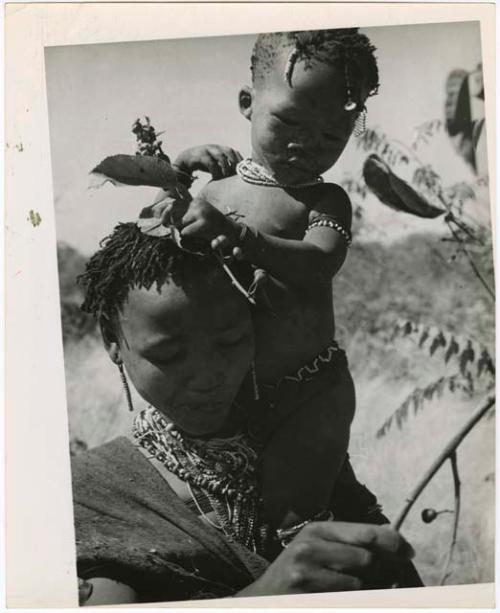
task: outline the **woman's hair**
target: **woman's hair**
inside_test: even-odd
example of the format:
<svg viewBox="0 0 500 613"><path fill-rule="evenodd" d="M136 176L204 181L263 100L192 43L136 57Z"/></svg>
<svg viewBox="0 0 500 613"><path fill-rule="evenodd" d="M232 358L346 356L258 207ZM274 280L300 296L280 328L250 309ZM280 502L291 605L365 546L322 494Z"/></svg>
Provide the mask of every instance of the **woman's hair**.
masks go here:
<svg viewBox="0 0 500 613"><path fill-rule="evenodd" d="M324 63L335 67L342 66L346 73L346 80L352 85L363 83L372 96L376 93L379 86L377 61L374 53L376 49L371 43L367 36L358 32L358 28L281 32L263 34L259 35L253 49L251 60L251 68L253 83L260 82L273 67L276 56L281 49L289 49L294 52L294 63L299 60L304 61L306 69L315 62Z"/></svg>
<svg viewBox="0 0 500 613"><path fill-rule="evenodd" d="M194 275L208 277L210 273L215 273L219 265L213 254L201 255L180 249L170 237L156 237L144 234L134 222L118 224L110 235L101 241L100 248L87 263L85 272L78 277L78 282L84 289L84 301L80 309L95 316L100 326L104 342L108 344L117 338L117 327L118 315L131 289L144 287L149 290L155 283L159 290L168 279L178 285L183 285L188 279L192 280Z"/></svg>

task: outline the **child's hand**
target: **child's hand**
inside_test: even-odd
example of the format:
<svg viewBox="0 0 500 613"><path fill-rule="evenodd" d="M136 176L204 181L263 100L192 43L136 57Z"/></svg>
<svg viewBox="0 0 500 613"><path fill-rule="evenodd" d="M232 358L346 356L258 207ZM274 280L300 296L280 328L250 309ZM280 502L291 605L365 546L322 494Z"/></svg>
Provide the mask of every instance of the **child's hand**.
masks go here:
<svg viewBox="0 0 500 613"><path fill-rule="evenodd" d="M179 226L182 237L194 237L201 238L210 241L212 249L223 249L232 248L237 249L237 245L242 231L242 226L225 215L207 201L200 198L195 198L191 203Z"/></svg>
<svg viewBox="0 0 500 613"><path fill-rule="evenodd" d="M177 186L164 189L157 195L153 204L145 208L141 211L140 218L158 218L164 226L177 225L187 211L192 198L187 188L179 183Z"/></svg>
<svg viewBox="0 0 500 613"><path fill-rule="evenodd" d="M231 148L213 144L199 146L188 148L179 154L174 163L181 171L191 175L194 170L200 170L210 173L215 180L234 175L236 166L242 159L241 154Z"/></svg>

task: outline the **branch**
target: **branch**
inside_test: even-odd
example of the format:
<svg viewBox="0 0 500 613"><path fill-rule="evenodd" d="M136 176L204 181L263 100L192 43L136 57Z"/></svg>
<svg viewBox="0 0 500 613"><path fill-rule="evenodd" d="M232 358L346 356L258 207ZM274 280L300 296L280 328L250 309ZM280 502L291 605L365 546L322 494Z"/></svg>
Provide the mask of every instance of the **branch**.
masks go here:
<svg viewBox="0 0 500 613"><path fill-rule="evenodd" d="M432 465L426 472L409 497L400 511L392 525L395 530L399 530L413 505L427 485L442 465L455 451L465 437L495 403L495 396L488 398L485 404L475 412L462 428L449 442L438 456Z"/></svg>
<svg viewBox="0 0 500 613"><path fill-rule="evenodd" d="M451 225L449 221L446 221L447 224L462 253L465 255L473 271L492 298L495 299L495 293L488 283L484 278L478 269L464 245L463 242Z"/></svg>
<svg viewBox="0 0 500 613"><path fill-rule="evenodd" d="M459 518L460 508L460 481L457 463L456 451L454 450L449 457L453 476L454 486L454 521L452 537L448 554L440 584L443 585L449 575L449 571L454 549L456 544Z"/></svg>

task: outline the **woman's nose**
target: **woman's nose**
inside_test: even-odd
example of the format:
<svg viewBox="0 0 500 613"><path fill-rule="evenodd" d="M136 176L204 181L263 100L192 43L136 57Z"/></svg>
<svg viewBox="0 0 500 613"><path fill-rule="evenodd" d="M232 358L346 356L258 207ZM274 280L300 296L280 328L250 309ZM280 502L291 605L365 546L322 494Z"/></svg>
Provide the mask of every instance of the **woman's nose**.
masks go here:
<svg viewBox="0 0 500 613"><path fill-rule="evenodd" d="M222 383L225 377L229 364L227 359L223 352L212 347L213 348L200 348L197 360L197 368L193 367L192 372L196 373L194 377L201 386L207 387Z"/></svg>

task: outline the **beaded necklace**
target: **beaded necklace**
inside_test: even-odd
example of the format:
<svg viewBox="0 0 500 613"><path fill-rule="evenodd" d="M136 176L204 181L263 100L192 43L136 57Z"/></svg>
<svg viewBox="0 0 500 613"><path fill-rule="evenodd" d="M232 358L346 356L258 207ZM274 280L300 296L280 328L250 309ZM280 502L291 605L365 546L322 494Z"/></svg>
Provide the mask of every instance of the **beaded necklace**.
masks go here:
<svg viewBox="0 0 500 613"><path fill-rule="evenodd" d="M323 182L323 178L320 176L315 177L313 180L306 182L294 184L286 184L278 182L264 167L256 163L250 158L246 158L237 164L236 169L237 174L244 181L251 184L273 187L278 187L286 189L300 189L310 187L319 184Z"/></svg>
<svg viewBox="0 0 500 613"><path fill-rule="evenodd" d="M133 432L135 445L140 446L165 466L168 470L190 486L194 486L206 495L215 513L218 524L228 539L239 542L255 552L258 548L259 538L257 521L258 519L259 495L256 476L257 454L243 434L224 439L213 439L205 441L187 436L178 431L173 424L169 424L160 412L150 406L138 414L134 421Z"/></svg>

